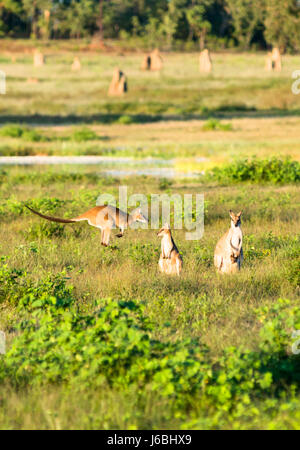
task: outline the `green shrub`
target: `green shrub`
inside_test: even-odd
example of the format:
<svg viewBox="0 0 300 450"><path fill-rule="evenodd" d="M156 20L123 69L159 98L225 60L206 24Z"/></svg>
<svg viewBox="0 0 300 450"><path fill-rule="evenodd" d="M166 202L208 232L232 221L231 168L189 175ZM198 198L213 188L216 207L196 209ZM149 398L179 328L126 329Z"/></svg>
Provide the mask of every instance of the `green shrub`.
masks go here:
<svg viewBox="0 0 300 450"><path fill-rule="evenodd" d="M149 320L145 314L144 306L136 301L101 299L93 303L87 312L75 296L72 286L67 285L64 273L46 277L40 281L33 281L25 272L9 268L6 260L2 257L0 269L0 301L17 305L20 320L5 355L1 356L0 375L1 384L9 379L11 384L17 386L60 384L77 389L96 388L104 385L127 392L133 389L141 396L147 390L172 400L175 412L184 416L184 409L196 403L207 411L212 422L223 418L228 421L256 417L260 413L254 405L258 402L268 402L268 411L279 411L282 399L291 402L300 389L300 357L291 353L293 343L292 330L300 330L300 308L292 306L288 300L280 299L274 305L261 307L255 311L260 327L260 340L255 350L232 347L227 348L218 356L198 341L179 339L174 335L171 340L164 338L168 323L164 323L154 337L157 325Z"/></svg>
<svg viewBox="0 0 300 450"><path fill-rule="evenodd" d="M0 129L0 134L2 135L0 136L17 138L22 136L24 129L24 128L18 125L10 124L9 124L4 126Z"/></svg>
<svg viewBox="0 0 300 450"><path fill-rule="evenodd" d="M34 129L24 129L22 135L22 139L26 141L33 142L38 142L45 141L46 139L45 137L40 134Z"/></svg>
<svg viewBox="0 0 300 450"><path fill-rule="evenodd" d="M71 137L72 139L73 140L77 142L83 142L92 140L96 140L98 139L98 135L92 130L88 128L84 127L79 129L78 129L73 132Z"/></svg>
<svg viewBox="0 0 300 450"><path fill-rule="evenodd" d="M66 274L63 272L56 275L48 274L42 281L33 281L24 270L21 270L9 267L6 258L2 257L0 260L0 303L6 302L24 307L28 309L38 301L41 297L49 299L55 297L55 305L68 305L74 302L73 290L73 286L66 286Z"/></svg>
<svg viewBox="0 0 300 450"><path fill-rule="evenodd" d="M237 183L241 182L264 183L268 182L276 184L291 183L298 183L300 180L300 163L296 161L292 161L288 158L283 160L274 157L270 159L256 159L248 160L248 159L236 161L229 165L222 167L216 167L208 174L208 178L223 183Z"/></svg>
<svg viewBox="0 0 300 450"><path fill-rule="evenodd" d="M164 190L168 189L173 185L173 181L169 179L165 178L161 178L159 181L159 188L160 190Z"/></svg>
<svg viewBox="0 0 300 450"><path fill-rule="evenodd" d="M211 118L203 125L202 129L205 131L212 131L214 130L219 131L232 131L232 125L229 123L225 124L220 122L219 120Z"/></svg>
<svg viewBox="0 0 300 450"><path fill-rule="evenodd" d="M32 128L22 127L18 125L7 125L3 127L2 127L0 131L0 135L7 137L20 138L24 139L26 141L33 142L37 142L44 141L47 139L39 133L34 129Z"/></svg>
<svg viewBox="0 0 300 450"><path fill-rule="evenodd" d="M124 115L120 116L116 122L116 123L120 124L127 125L134 123L134 119L131 116L127 115Z"/></svg>

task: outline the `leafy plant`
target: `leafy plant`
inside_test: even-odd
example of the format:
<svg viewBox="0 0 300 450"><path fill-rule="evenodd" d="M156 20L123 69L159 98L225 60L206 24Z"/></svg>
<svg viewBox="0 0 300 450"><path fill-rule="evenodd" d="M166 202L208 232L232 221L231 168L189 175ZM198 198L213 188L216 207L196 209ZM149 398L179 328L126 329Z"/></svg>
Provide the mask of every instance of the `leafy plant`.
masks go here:
<svg viewBox="0 0 300 450"><path fill-rule="evenodd" d="M72 139L73 140L77 142L83 142L92 140L96 140L98 139L98 135L92 130L86 127L85 127L78 129L73 132L71 137Z"/></svg>
<svg viewBox="0 0 300 450"><path fill-rule="evenodd" d="M236 161L229 165L222 167L217 167L212 170L209 175L209 178L220 182L231 183L246 182L246 181L254 183L264 183L268 182L276 184L291 183L298 183L300 180L300 163L296 161L293 161L288 158L283 160L274 157L270 159L256 159L248 160L248 159Z"/></svg>
<svg viewBox="0 0 300 450"><path fill-rule="evenodd" d="M202 129L205 131L215 131L213 130L220 131L232 131L232 125L229 123L225 124L220 122L219 120L211 118L203 125Z"/></svg>
<svg viewBox="0 0 300 450"><path fill-rule="evenodd" d="M7 125L2 127L0 131L0 135L7 137L20 138L24 139L26 141L33 142L37 142L44 141L47 139L39 133L34 129L32 128L22 127L18 125Z"/></svg>
<svg viewBox="0 0 300 450"><path fill-rule="evenodd" d="M121 115L117 121L118 124L128 125L134 123L134 121L132 117L128 115L122 115L122 117Z"/></svg>

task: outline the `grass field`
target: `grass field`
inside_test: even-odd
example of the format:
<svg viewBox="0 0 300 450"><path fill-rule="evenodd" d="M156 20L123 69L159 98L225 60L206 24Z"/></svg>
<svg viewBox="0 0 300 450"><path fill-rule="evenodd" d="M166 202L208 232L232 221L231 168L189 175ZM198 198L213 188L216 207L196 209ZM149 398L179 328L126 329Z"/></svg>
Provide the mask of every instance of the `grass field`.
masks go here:
<svg viewBox="0 0 300 450"><path fill-rule="evenodd" d="M166 54L163 73L157 74L139 72L141 54L82 54L82 72L71 73L72 53L50 50L46 65L39 70L33 68L30 55L17 54L17 63L12 63L7 55L0 59L0 69L7 73L7 93L0 110L0 155L100 155L118 157L173 159L173 166L187 173L205 171L204 176L168 180L147 176L105 177L101 167L18 167L0 166L0 329L7 334L7 354L0 357L0 428L5 429L146 429L296 429L300 427L299 356L292 354L292 330L300 329L299 290L300 209L299 166L295 166L296 176L275 180L276 168L271 169L268 181L257 173L251 179L239 183L222 174L214 178L206 175L214 167L222 168L244 158L289 158L300 162L299 98L291 93L291 72L297 68L298 56L285 56L282 74L269 74L264 72L264 54L213 54L214 73L207 77L198 75L196 54ZM128 185L128 193L205 194L205 231L200 241L185 241L185 230L174 230L174 239L183 256L184 268L181 278L162 276L157 269L161 243L154 230L127 230L123 239L113 238L109 249L100 246L100 232L86 224L60 225L44 221L28 212L23 205L28 203L45 213L62 217L72 217L94 206L99 193L118 195L118 185ZM230 276L218 276L213 265L213 252L217 241L230 225L228 209L243 210L244 262L240 273ZM108 85L115 65L123 69L129 78L129 94L117 99L107 97ZM38 78L38 83L26 83L28 77Z"/></svg>

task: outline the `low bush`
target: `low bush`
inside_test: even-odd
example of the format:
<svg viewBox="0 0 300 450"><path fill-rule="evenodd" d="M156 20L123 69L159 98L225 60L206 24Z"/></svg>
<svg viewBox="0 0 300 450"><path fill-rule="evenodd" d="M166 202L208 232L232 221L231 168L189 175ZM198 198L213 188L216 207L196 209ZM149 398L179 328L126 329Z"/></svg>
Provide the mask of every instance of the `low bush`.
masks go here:
<svg viewBox="0 0 300 450"><path fill-rule="evenodd" d="M134 119L131 116L127 115L123 115L121 116L120 116L116 122L116 123L126 125L134 123Z"/></svg>
<svg viewBox="0 0 300 450"><path fill-rule="evenodd" d="M92 130L88 128L84 127L74 131L71 136L71 139L77 142L83 142L87 141L96 140L98 139L98 135Z"/></svg>
<svg viewBox="0 0 300 450"><path fill-rule="evenodd" d="M34 142L38 142L47 140L46 137L37 132L35 129L31 128L24 127L17 125L12 125L14 124L10 125L7 125L3 126L0 130L0 135L6 137L21 138L25 140L25 141Z"/></svg>
<svg viewBox="0 0 300 450"><path fill-rule="evenodd" d="M229 123L225 124L220 122L219 120L211 118L203 125L202 129L205 131L215 131L213 130L220 131L232 131L232 125Z"/></svg>
<svg viewBox="0 0 300 450"><path fill-rule="evenodd" d="M287 300L281 300L269 307L265 306L255 311L261 327L258 347L255 351L232 347L226 348L220 356L214 356L210 349L197 341L177 339L165 340L163 325L158 338L153 338L156 325L149 320L144 313L144 306L136 301L105 299L95 300L93 310L89 312L80 309L80 303L76 300L72 287L67 286L64 274L58 274L54 278L49 276L39 282L30 281L23 272L8 268L7 263L2 260L1 275L1 298L17 303L20 316L17 333L2 360L0 368L0 381L10 380L11 384L16 386L61 384L82 389L106 386L127 391L134 387L138 396L150 390L173 401L177 411L184 415L184 409L195 402L208 410L211 418L224 417L228 420L255 417L260 413L254 403L266 399L274 411L279 407L281 399L292 400L298 392L300 379L300 358L290 350L298 344L292 340L292 330L300 330L300 311Z"/></svg>
<svg viewBox="0 0 300 450"><path fill-rule="evenodd" d="M223 183L238 183L242 182L263 183L267 183L267 182L276 184L293 183L300 183L300 162L289 160L288 158L283 160L274 157L269 159L258 159L254 158L251 160L248 159L236 161L229 165L222 167L216 167L208 174L208 178Z"/></svg>

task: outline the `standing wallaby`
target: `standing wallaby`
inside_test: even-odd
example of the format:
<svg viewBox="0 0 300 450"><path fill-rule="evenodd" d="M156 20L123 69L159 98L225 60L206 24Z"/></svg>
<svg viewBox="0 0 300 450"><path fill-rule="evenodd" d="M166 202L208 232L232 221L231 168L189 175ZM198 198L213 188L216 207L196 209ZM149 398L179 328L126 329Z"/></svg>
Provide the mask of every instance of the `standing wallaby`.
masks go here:
<svg viewBox="0 0 300 450"><path fill-rule="evenodd" d="M236 215L230 209L229 213L231 218L231 227L228 232L224 234L218 242L215 249L214 258L214 264L220 273L234 273L240 270L240 267L243 260L243 255L242 244L243 236L242 231L240 227L241 223L241 216L242 212L240 212Z"/></svg>
<svg viewBox="0 0 300 450"><path fill-rule="evenodd" d="M45 215L42 214L25 205L30 211L39 216L50 221L62 223L71 223L88 220L89 225L93 226L101 230L101 245L108 246L110 238L111 229L116 226L121 230L117 237L122 237L124 234L124 230L134 222L138 222L147 223L147 219L143 215L139 207L135 209L129 214L126 213L115 207L108 205L97 206L91 209L77 217L70 219L63 219Z"/></svg>
<svg viewBox="0 0 300 450"><path fill-rule="evenodd" d="M170 228L167 222L161 230L157 234L158 237L162 237L161 244L161 253L159 261L159 267L161 271L169 275L177 274L179 276L182 269L183 262L178 250L172 237Z"/></svg>

